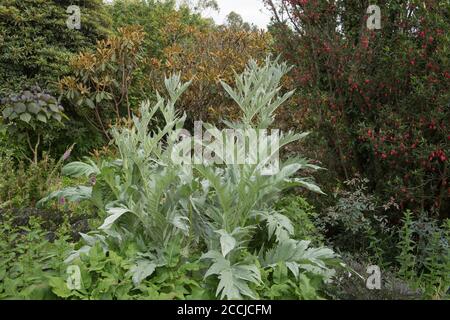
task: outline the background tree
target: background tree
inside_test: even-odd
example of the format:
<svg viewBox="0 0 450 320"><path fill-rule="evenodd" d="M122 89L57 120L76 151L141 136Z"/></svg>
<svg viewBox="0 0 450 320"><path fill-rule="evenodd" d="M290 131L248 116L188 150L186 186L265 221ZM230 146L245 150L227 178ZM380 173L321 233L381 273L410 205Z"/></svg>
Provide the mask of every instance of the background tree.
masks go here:
<svg viewBox="0 0 450 320"><path fill-rule="evenodd" d="M71 55L83 49L92 48L98 39L104 38L108 33L109 20L101 0L70 1L66 0L2 0L0 6L0 95L13 92L18 92L27 86L37 84L56 93L58 77L68 72L67 62ZM81 30L70 29L65 25L69 15L66 11L69 5L79 5L81 10Z"/></svg>
<svg viewBox="0 0 450 320"><path fill-rule="evenodd" d="M78 106L77 111L89 123L108 139L110 138L108 131L111 123L119 123L124 116L130 121L132 116L132 106L130 100L130 88L133 84L135 72L142 60L143 47L142 45L145 35L141 26L129 26L118 29L118 35L98 42L95 53L82 52L72 59L71 64L73 75L64 77L60 82L60 89L64 96L73 104Z"/></svg>
<svg viewBox="0 0 450 320"><path fill-rule="evenodd" d="M233 29L240 30L250 31L253 28L256 26L252 26L248 23L243 20L242 16L237 13L233 11L226 16L226 26Z"/></svg>
<svg viewBox="0 0 450 320"><path fill-rule="evenodd" d="M23 154L32 164L37 165L42 150L42 146L48 146L52 136L50 132L61 125L63 118L67 118L64 113L63 107L59 104L58 100L38 87L33 87L16 95L13 95L0 101L6 106L2 112L2 116L7 130L11 141L18 145L22 144L28 147L28 152ZM31 153L31 158L26 155Z"/></svg>
<svg viewBox="0 0 450 320"><path fill-rule="evenodd" d="M265 58L269 51L270 43L270 36L265 32L238 30L224 27L205 30L198 28L189 27L185 36L166 48L162 59L152 61L153 69L150 80L154 87L160 91L163 77L167 74L180 72L184 81L192 80L192 83L179 103L180 109L187 112L189 122L198 120L220 122L220 119L228 118L234 119L239 116L239 110L223 90L218 89L220 85L220 80L227 81L232 81L235 72L242 72L248 60L252 57L260 60Z"/></svg>
<svg viewBox="0 0 450 320"><path fill-rule="evenodd" d="M315 139L311 140L315 154L320 153L320 158L331 172L336 172L339 178L349 178L359 171L371 180L370 191L376 192L385 202L392 198L398 203L401 209L410 208L419 211L428 211L443 217L448 217L450 198L448 158L450 151L448 127L450 117L449 96L449 38L448 34L450 3L439 1L401 1L395 0L377 1L382 13L381 30L367 30L366 25L368 1L351 2L347 1L265 0L274 17L270 30L274 34L277 50L296 67L291 74L293 86L297 87L298 99L281 117L286 120L293 119L290 125L300 125L315 132Z"/></svg>
<svg viewBox="0 0 450 320"><path fill-rule="evenodd" d="M106 8L110 15L112 20L112 29L116 32L119 28L131 25L139 25L143 27L143 30L146 34L143 44L143 48L146 54L150 58L161 58L163 49L173 43L183 35L183 26L202 26L205 28L212 27L210 21L202 18L199 14L195 14L188 6L182 6L177 10L175 1L135 0L116 0L106 6ZM163 33L167 25L176 25L178 28L172 28L170 34Z"/></svg>
<svg viewBox="0 0 450 320"><path fill-rule="evenodd" d="M220 8L216 0L181 0L180 2L182 6L186 6L196 13L201 13L207 10L210 10L218 12L220 11Z"/></svg>

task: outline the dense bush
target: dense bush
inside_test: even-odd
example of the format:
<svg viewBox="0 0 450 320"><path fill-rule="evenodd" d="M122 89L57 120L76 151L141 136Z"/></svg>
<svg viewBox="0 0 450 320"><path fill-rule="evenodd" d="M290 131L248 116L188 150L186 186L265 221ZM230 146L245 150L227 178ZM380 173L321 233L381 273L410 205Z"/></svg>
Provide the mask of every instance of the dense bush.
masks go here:
<svg viewBox="0 0 450 320"><path fill-rule="evenodd" d="M75 53L90 48L94 48L96 41L104 38L110 33L108 29L110 24L109 18L101 0L89 0L79 4L81 12L81 29L71 29L65 24L70 15L66 10L74 1L38 0L4 0L0 5L0 99L11 96L22 96L28 88L38 85L44 91L57 98L59 78L69 73L70 69L67 63ZM73 142L80 142L93 134L82 129L87 126L72 118L73 112L69 107L67 114L71 118L69 127L41 125L30 135L30 130L26 130L30 141L26 139L17 140L18 134L11 134L8 139L14 142L16 152L13 156L22 160L26 157L31 158L35 163L42 150L49 151L55 157L62 153ZM44 121L44 115L52 115L46 111L40 116L37 112L38 123ZM3 101L0 105L0 110L8 109ZM3 119L10 117L3 112ZM27 120L28 116L24 114L21 118ZM73 141L68 141L67 137L74 137ZM81 130L76 130L74 125L79 126ZM35 115L32 108L30 115ZM46 128L45 133L40 129Z"/></svg>
<svg viewBox="0 0 450 320"><path fill-rule="evenodd" d="M38 84L44 88L52 89L53 93L56 92L58 77L68 72L68 66L66 62L73 54L85 48L92 48L97 40L105 37L108 33L109 20L103 7L101 0L93 0L83 1L81 8L81 30L70 29L65 25L69 15L66 10L74 1L58 0L3 0L0 5L0 84L0 95L21 91L24 87Z"/></svg>
<svg viewBox="0 0 450 320"><path fill-rule="evenodd" d="M166 47L162 58L151 61L154 69L150 80L158 91L162 89L161 84L165 74L180 72L184 81L192 80L192 84L179 102L180 109L187 112L189 122L202 120L217 123L222 119L236 119L240 116L240 112L236 104L223 92L216 89L221 81L231 82L235 74L243 71L246 64L250 58L263 59L268 53L270 42L270 37L266 32L238 30L231 28L217 28L205 30L198 27L191 27L186 29L186 34L177 41Z"/></svg>
<svg viewBox="0 0 450 320"><path fill-rule="evenodd" d="M295 229L295 238L309 240L318 245L324 241L319 219L319 215L313 206L309 204L304 197L293 195L286 195L276 203L276 209L278 210L290 219L294 226L300 226Z"/></svg>
<svg viewBox="0 0 450 320"><path fill-rule="evenodd" d="M73 75L62 78L60 82L60 89L62 93L76 107L76 112L108 139L110 139L108 130L113 119L117 124L124 116L131 120L130 89L133 83L133 77L142 58L142 43L145 35L141 26L129 26L118 29L118 34L98 42L95 52L81 52L71 60Z"/></svg>
<svg viewBox="0 0 450 320"><path fill-rule="evenodd" d="M30 164L22 162L18 164L12 158L6 157L0 157L0 172L2 178L0 182L0 208L23 207L34 204L40 199L49 191L48 187L48 178L54 166L54 160L47 158L45 158L37 163Z"/></svg>
<svg viewBox="0 0 450 320"><path fill-rule="evenodd" d="M3 106L2 115L4 124L0 124L6 127L9 141L14 143L19 146L22 145L27 145L29 149L23 156L36 164L41 157L42 151L46 148L50 148L52 140L54 139L53 131L62 125L63 118L67 118L63 111L64 110L55 97L43 91L38 87L32 87L20 93L1 100Z"/></svg>
<svg viewBox="0 0 450 320"><path fill-rule="evenodd" d="M396 206L396 203L389 203L381 206L378 199L374 195L369 193L367 189L368 180L356 177L348 181L345 181L343 187L336 190L334 194L335 204L325 209L320 216L320 223L327 234L327 238L331 240L335 246L340 248L348 252L359 253L365 253L370 255L374 263L383 264L383 254L389 252L389 247L393 245L392 240L393 227L389 222L387 218L387 211L392 206Z"/></svg>
<svg viewBox="0 0 450 320"><path fill-rule="evenodd" d="M162 57L165 48L188 36L192 28L203 30L207 28L212 28L211 23L193 13L187 8L175 9L175 2L131 1L125 0L107 4L105 8L111 17L113 34L106 39L98 42L95 51L86 50L73 57L70 63L70 69L66 76L59 83L61 92L68 104L68 109L72 116L71 130L61 131L61 135L75 136L78 147L76 151L78 155L82 155L93 149L101 146L104 141L110 140L109 129L112 124L121 122L123 117L130 121L131 113L131 106L137 106L141 100L154 99L155 94L152 89L153 77L149 77L155 67L153 62ZM86 139L87 136L95 137L95 139ZM77 132L73 132L77 126Z"/></svg>
<svg viewBox="0 0 450 320"><path fill-rule="evenodd" d="M0 208L8 208L12 209L33 207L44 195L56 188L60 188L71 181L60 176L60 169L64 162L70 157L74 146L67 148L63 155L57 161L47 155L47 153L43 153L42 158L36 162L17 161L11 154L0 154L0 174L2 178L0 182Z"/></svg>
<svg viewBox="0 0 450 320"><path fill-rule="evenodd" d="M275 21L271 28L276 42L275 46L285 59L296 66L292 73L292 85L298 88L298 104L303 107L298 110L293 106L285 111L284 119L291 120L291 125L299 124L315 131L315 139L311 139L312 149L330 170L331 176L337 173L339 177L348 180L358 171L370 180L370 189L386 202L393 197L400 207L432 212L444 218L449 210L448 166L449 146L448 126L449 114L448 57L449 39L449 3L440 1L402 1L392 0L379 2L382 16L382 27L379 31L366 29L368 1L349 3L345 1L311 1L283 0L279 2L265 0L273 10Z"/></svg>
<svg viewBox="0 0 450 320"><path fill-rule="evenodd" d="M112 29L115 30L131 25L138 25L142 26L146 36L143 43L143 48L146 53L146 58L150 60L152 58L162 58L164 49L184 38L191 28L200 28L205 31L214 26L211 22L194 13L186 6L181 6L177 11L175 1L166 1L162 2L153 0L148 1L124 0L116 0L106 7L112 19Z"/></svg>
<svg viewBox="0 0 450 320"><path fill-rule="evenodd" d="M413 287L406 280L399 278L397 273L387 269L383 269L382 274L381 288L378 290L368 290L366 284L367 266L372 264L365 256L344 254L342 258L352 272L350 273L346 270L342 270L336 275L336 280L332 285L327 287L327 293L330 298L348 300L419 300L423 299L423 293L418 289Z"/></svg>
<svg viewBox="0 0 450 320"><path fill-rule="evenodd" d="M16 226L6 217L2 213L0 228L0 299L54 299L58 297L52 293L49 283L49 277L58 275L65 272L65 267L61 262L72 248L67 236L62 231L54 242L50 242L47 237L48 233L41 228L41 221L36 219L31 219L26 225Z"/></svg>

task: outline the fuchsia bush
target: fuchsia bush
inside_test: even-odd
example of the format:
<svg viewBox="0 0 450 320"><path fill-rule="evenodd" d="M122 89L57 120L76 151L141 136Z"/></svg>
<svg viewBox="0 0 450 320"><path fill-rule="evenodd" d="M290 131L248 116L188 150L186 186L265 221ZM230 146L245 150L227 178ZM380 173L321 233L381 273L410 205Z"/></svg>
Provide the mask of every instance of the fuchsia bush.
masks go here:
<svg viewBox="0 0 450 320"><path fill-rule="evenodd" d="M285 0L277 1L265 0L268 7L273 10L274 22L271 30L275 35L277 51L282 52L282 57L296 66L292 73L291 85L297 88L297 105L290 112L299 113L295 124L318 132L314 147L320 149L321 159L330 170L337 169L341 178L348 178L359 171L369 178L372 184L371 188L384 200L394 198L402 209L428 210L445 218L450 210L449 165L450 146L449 123L450 117L449 74L449 35L444 31L449 29L449 4L444 1L376 1L381 9L381 30L367 30L366 25L368 2L301 0Z"/></svg>

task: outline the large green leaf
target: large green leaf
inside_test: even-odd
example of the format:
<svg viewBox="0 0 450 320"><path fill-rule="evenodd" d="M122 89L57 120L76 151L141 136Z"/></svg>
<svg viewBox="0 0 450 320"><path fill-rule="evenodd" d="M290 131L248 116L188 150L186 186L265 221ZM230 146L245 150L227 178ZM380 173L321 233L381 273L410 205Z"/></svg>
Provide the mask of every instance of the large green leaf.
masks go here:
<svg viewBox="0 0 450 320"><path fill-rule="evenodd" d="M72 202L77 201L87 200L91 198L92 191L92 187L80 186L76 187L70 187L60 190L53 192L49 195L38 201L37 206L40 206L45 203L51 200L58 199L64 199Z"/></svg>
<svg viewBox="0 0 450 320"><path fill-rule="evenodd" d="M109 208L107 211L109 215L104 221L102 225L98 228L101 229L106 230L110 228L114 223L117 220L124 214L131 211L127 208L119 207L115 207L113 208Z"/></svg>
<svg viewBox="0 0 450 320"><path fill-rule="evenodd" d="M216 251L210 251L203 255L201 259L211 259L213 263L205 274L205 278L206 278L212 275L217 275L219 281L216 293L222 299L241 299L244 297L248 297L253 299L257 298L254 292L249 287L248 283L260 284L261 278L259 270L256 265L249 265L237 264L231 265L230 261L224 258L222 254Z"/></svg>
<svg viewBox="0 0 450 320"><path fill-rule="evenodd" d="M20 114L26 111L26 105L24 103L20 102L18 103L16 103L14 107L14 111L18 114Z"/></svg>
<svg viewBox="0 0 450 320"><path fill-rule="evenodd" d="M287 239L282 241L281 241L273 248L267 251L261 262L263 266L269 267L273 267L280 263L285 263L295 276L298 277L300 269L328 278L334 274L334 270L327 267L330 260L337 260L337 256L331 249L323 247L321 248L309 248L310 241L298 241L291 239Z"/></svg>
<svg viewBox="0 0 450 320"><path fill-rule="evenodd" d="M9 107L5 108L2 112L2 114L4 118L8 118L13 112L13 108Z"/></svg>
<svg viewBox="0 0 450 320"><path fill-rule="evenodd" d="M40 107L34 102L32 102L28 104L28 108L27 106L29 112L33 114L38 114L39 110L40 112Z"/></svg>
<svg viewBox="0 0 450 320"><path fill-rule="evenodd" d="M75 177L85 176L88 177L94 174L99 174L99 170L93 163L89 164L82 162L72 162L64 166L62 170L62 174L65 175Z"/></svg>
<svg viewBox="0 0 450 320"><path fill-rule="evenodd" d="M25 122L28 123L30 122L31 118L32 118L30 114L25 112L26 113L22 113L20 116L20 119Z"/></svg>
<svg viewBox="0 0 450 320"><path fill-rule="evenodd" d="M57 105L53 104L49 104L48 106L51 111L55 113L59 113L59 110Z"/></svg>
<svg viewBox="0 0 450 320"><path fill-rule="evenodd" d="M42 113L38 113L36 117L37 117L38 120L42 122L47 123L47 117L46 115Z"/></svg>
<svg viewBox="0 0 450 320"><path fill-rule="evenodd" d="M52 115L53 116L51 117L59 122L61 122L62 118L61 114L57 113L53 113Z"/></svg>

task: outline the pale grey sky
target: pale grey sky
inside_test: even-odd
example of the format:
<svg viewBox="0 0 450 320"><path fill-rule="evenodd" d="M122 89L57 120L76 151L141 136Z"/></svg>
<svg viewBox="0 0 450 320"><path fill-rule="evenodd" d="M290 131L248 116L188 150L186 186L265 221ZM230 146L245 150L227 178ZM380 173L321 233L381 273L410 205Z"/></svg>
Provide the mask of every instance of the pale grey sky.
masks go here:
<svg viewBox="0 0 450 320"><path fill-rule="evenodd" d="M267 9L265 8L262 0L215 0L218 2L220 9L220 13L214 12L205 12L205 16L211 17L219 24L223 24L227 15L232 11L234 11L242 16L243 20L246 22L252 23L256 25L261 28L266 28L266 27L270 20L270 15Z"/></svg>

